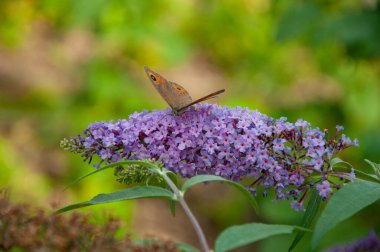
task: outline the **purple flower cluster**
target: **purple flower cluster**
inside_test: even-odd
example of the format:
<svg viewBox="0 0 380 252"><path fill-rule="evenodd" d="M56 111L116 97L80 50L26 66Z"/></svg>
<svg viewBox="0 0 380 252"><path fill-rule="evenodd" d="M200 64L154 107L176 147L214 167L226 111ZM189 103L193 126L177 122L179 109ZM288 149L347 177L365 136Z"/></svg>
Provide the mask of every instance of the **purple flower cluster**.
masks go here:
<svg viewBox="0 0 380 252"><path fill-rule="evenodd" d="M375 252L376 251L380 251L380 240L378 236L377 238L375 231L371 230L368 236L359 240L358 240L351 244L347 245L342 245L336 246L325 251L332 252L356 252L367 251L371 251Z"/></svg>
<svg viewBox="0 0 380 252"><path fill-rule="evenodd" d="M277 199L288 199L292 197L299 200L292 203L293 208L301 210L306 195L315 184L322 197L326 198L332 193L331 186L338 187L329 177L333 176L349 180L350 174L333 171L330 167L330 161L333 155L346 148L357 144L357 140L352 141L341 133L342 127L337 125L337 131L333 139L328 139L328 133L317 128L312 128L308 122L299 119L294 125L284 118L276 120L258 112L243 108L231 108L205 104L198 104L185 111L182 115L174 116L170 110L135 113L130 116L128 120L120 120L116 122L101 122L90 124L83 134L70 140L70 151L82 152L86 160L98 155L105 163L113 163L124 159L129 160L152 159L161 161L167 169L177 173L184 177L190 177L200 174L214 174L235 181L240 181L249 177L253 181L249 188L254 194L257 187L261 185L264 189L264 195L269 188L274 188Z"/></svg>

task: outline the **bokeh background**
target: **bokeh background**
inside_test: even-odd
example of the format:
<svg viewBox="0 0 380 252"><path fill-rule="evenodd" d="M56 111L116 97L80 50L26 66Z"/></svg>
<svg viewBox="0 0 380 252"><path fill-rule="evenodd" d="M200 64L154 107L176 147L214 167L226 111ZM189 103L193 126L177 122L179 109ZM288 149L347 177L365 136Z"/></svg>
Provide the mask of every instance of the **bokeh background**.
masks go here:
<svg viewBox="0 0 380 252"><path fill-rule="evenodd" d="M127 118L130 113L147 109L163 109L167 106L151 85L142 68L146 65L182 85L196 98L222 87L228 90L215 101L222 105L248 107L277 118L285 115L291 121L302 118L323 129L334 130L335 125L343 125L348 136L359 139L360 147L344 151L339 157L368 172L364 158L380 163L380 2L375 0L337 1L215 0L211 1L191 0L141 0L74 0L63 1L43 0L0 0L0 186L10 188L12 201L26 202L52 210L70 203L86 200L100 192L110 192L123 187L113 180L112 172L94 176L63 192L64 186L77 177L93 169L90 165L83 163L80 156L67 153L59 148L60 139L81 133L88 124L97 121ZM258 216L235 191L223 185L210 185L206 187L199 186L189 194L191 206L207 231L210 241L225 227L250 221L294 224L302 215L289 208L289 202L274 203L269 199L260 199L261 211ZM179 213L176 218L171 218L165 202L144 200L140 202L123 202L84 209L80 211L93 211L94 222L102 222L110 213L125 220L124 232L129 232L138 238L148 233L197 245L192 229ZM326 237L323 246L352 240L366 234L371 227L380 229L379 204L375 204L338 227ZM269 239L247 249L255 248L261 251L286 251L291 241L289 235ZM299 246L298 251L307 251L307 239Z"/></svg>

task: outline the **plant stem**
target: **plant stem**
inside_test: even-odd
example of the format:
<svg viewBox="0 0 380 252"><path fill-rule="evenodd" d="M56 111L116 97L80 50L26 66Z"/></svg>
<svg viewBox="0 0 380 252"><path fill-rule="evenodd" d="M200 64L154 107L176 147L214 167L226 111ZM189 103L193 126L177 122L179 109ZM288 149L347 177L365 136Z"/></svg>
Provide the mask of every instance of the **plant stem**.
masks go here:
<svg viewBox="0 0 380 252"><path fill-rule="evenodd" d="M166 174L165 170L161 171L162 170L158 170L158 172L164 179L174 193L177 197L180 204L184 210L185 213L188 217L198 237L200 244L202 248L202 251L206 252L210 251L203 231L197 220L191 211L184 198L184 195L180 192L176 186L172 181Z"/></svg>

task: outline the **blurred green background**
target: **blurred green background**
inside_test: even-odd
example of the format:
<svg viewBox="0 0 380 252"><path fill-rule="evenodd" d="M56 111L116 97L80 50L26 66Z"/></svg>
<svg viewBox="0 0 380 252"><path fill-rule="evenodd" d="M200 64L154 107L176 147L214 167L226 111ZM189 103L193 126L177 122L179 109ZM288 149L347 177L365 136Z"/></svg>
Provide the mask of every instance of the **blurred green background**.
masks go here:
<svg viewBox="0 0 380 252"><path fill-rule="evenodd" d="M0 0L0 187L10 187L13 200L50 208L88 199L101 192L110 192L123 186L114 182L112 172L96 175L63 193L62 188L75 178L94 168L82 162L81 158L58 149L61 138L77 135L91 122L127 118L130 113L147 109L164 109L166 105L145 76L143 66L147 65L169 79L182 84L196 98L221 87L228 91L216 100L220 105L249 107L276 118L287 116L291 122L301 118L311 122L313 126L333 130L336 124L343 125L348 136L359 139L360 147L344 151L340 156L358 169L368 170L363 158L380 163L380 4L377 0L355 1L330 1L222 0L216 1L184 0L141 1L135 0L72 0L64 1L42 0ZM272 203L270 199L260 199L262 207L261 216L256 216L243 199L224 186L200 187L190 197L192 207L200 218L211 239L227 226L252 221L275 223L294 223L302 216L290 209L289 202ZM135 202L111 204L84 210L95 211L94 220L101 222L109 212L125 220L125 230L140 235L147 233L197 244L196 240L183 230L192 233L185 222L175 222L176 230L161 230L163 224L155 224L149 215L169 214L153 207L157 200L140 203ZM367 233L370 227L379 228L378 204L366 209L353 219L344 223L327 236L324 246L340 241L348 241ZM254 246L260 251L286 251L290 243L290 236L269 239ZM299 251L307 251L307 241L301 244Z"/></svg>

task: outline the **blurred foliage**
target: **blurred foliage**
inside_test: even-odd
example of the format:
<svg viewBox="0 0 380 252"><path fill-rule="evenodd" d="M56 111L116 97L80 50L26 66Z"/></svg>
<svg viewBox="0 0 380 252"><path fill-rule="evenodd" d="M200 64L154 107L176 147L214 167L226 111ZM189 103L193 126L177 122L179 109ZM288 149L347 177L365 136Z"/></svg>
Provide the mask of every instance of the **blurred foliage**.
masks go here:
<svg viewBox="0 0 380 252"><path fill-rule="evenodd" d="M2 251L106 251L129 251L142 252L167 251L178 252L179 250L173 242L169 241L161 241L153 237L136 243L132 242L130 235L117 239L117 232L122 226L120 220L113 218L108 218L105 224L97 224L91 223L90 216L77 213L67 216L52 214L54 215L46 215L42 209L35 209L26 204L11 204L5 195L0 191L0 220L2 224L0 227L0 247Z"/></svg>
<svg viewBox="0 0 380 252"><path fill-rule="evenodd" d="M165 105L146 79L142 66L148 65L173 80L169 71L181 73L181 83L186 87L193 85L199 87L209 83L192 83L197 76L196 82L205 78L213 84L227 87L227 93L219 98L219 103L231 106L248 106L276 118L286 116L293 121L300 118L310 121L313 126L333 130L336 124L343 125L348 136L359 139L361 147L345 151L341 157L361 169L367 169L363 158L379 163L380 137L380 4L377 0L355 1L291 1L259 0L185 1L163 0L140 1L126 0L101 1L75 0L63 1L41 0L0 0L0 156L1 186L11 186L17 200L26 199L44 205L47 198L58 201L61 206L68 202L79 201L101 192L113 190L122 186L115 183L111 174L93 178L70 190L70 194L57 198L51 191L58 192L69 182L92 168L57 148L61 139L79 133L90 123L95 121L125 118L132 112L144 109L161 109ZM222 205L226 212L216 214L220 209L204 211L211 215L216 227L223 227L238 215L245 221L250 214ZM297 218L291 210L281 205L276 206L263 200L266 209L264 220L280 222L275 212L284 214L283 223ZM132 205L117 204L104 207L129 220ZM372 215L370 225L366 216L361 216L360 226L380 225L379 217ZM271 250L274 243L263 243L261 247L266 251ZM245 204L233 202L232 206ZM362 236L369 230L363 228Z"/></svg>

